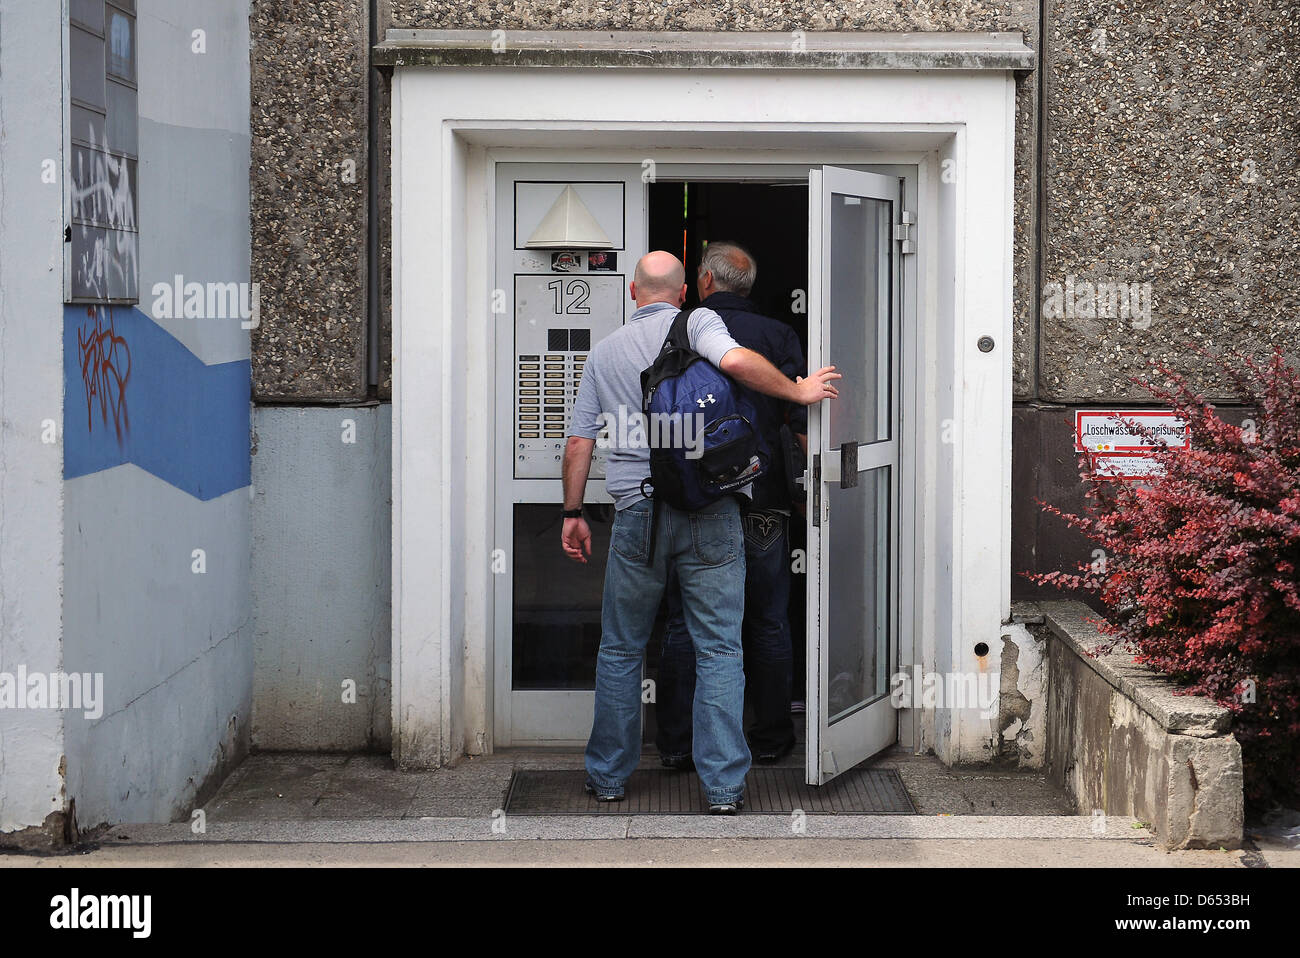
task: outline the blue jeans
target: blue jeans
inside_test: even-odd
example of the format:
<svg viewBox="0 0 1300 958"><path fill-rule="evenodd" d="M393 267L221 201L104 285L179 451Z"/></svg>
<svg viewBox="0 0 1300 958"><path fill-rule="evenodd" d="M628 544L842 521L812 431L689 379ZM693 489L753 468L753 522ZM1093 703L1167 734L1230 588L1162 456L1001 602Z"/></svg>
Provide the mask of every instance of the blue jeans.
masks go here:
<svg viewBox="0 0 1300 958"><path fill-rule="evenodd" d="M693 701L694 736L693 757L708 802L731 803L742 797L751 758L742 730L744 691L741 630L744 603L745 559L741 521L737 502L729 497L691 514L661 502L653 560L647 565L653 516L651 502L643 500L619 511L614 519L602 601L602 637L597 659L594 722L585 757L588 783L601 795L620 796L641 754L642 659L670 576L675 573L680 585L681 603L698 658L698 685Z"/></svg>
<svg viewBox="0 0 1300 958"><path fill-rule="evenodd" d="M777 754L795 742L795 732L790 713L792 658L792 646L788 612L791 578L787 515L772 510L752 510L743 517L747 571L743 623L744 669L755 720L749 735L751 748L759 754ZM656 690L657 746L662 757L676 759L692 753L692 718L690 706L695 690L696 670L690 630L673 586L667 591L668 619Z"/></svg>

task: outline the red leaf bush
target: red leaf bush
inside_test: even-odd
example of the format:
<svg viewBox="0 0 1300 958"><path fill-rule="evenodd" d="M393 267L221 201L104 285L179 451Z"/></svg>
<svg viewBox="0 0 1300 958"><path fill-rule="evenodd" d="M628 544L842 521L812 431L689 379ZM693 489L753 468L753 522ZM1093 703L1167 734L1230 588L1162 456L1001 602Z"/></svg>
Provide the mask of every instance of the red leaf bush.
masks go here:
<svg viewBox="0 0 1300 958"><path fill-rule="evenodd" d="M1105 649L1122 644L1141 661L1174 678L1187 694L1206 694L1234 713L1233 731L1242 746L1247 803L1258 809L1272 803L1294 803L1300 793L1300 375L1278 351L1266 365L1240 357L1215 361L1255 413L1239 427L1228 423L1178 375L1156 365L1169 382L1164 388L1135 380L1190 425L1190 450L1159 448L1154 454L1164 474L1143 483L1106 481L1084 460L1080 475L1087 483L1085 516L1069 514L1048 503L1039 504L1101 546L1102 559L1080 565L1077 573L1025 574L1040 585L1096 592L1108 615L1098 628L1114 639Z"/></svg>

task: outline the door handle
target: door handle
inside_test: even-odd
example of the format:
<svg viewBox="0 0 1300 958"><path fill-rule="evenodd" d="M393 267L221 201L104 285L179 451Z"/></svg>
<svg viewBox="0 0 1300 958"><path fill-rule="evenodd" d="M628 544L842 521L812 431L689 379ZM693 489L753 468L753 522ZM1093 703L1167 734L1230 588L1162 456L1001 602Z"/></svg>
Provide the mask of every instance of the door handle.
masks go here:
<svg viewBox="0 0 1300 958"><path fill-rule="evenodd" d="M820 523L822 488L822 455L814 454L812 458L812 509L811 522L813 527L819 527Z"/></svg>
<svg viewBox="0 0 1300 958"><path fill-rule="evenodd" d="M858 487L858 442L843 442L841 446L840 480L840 488L844 489Z"/></svg>
<svg viewBox="0 0 1300 958"><path fill-rule="evenodd" d="M843 442L837 457L833 452L828 456L822 468L822 479L828 483L837 482L840 488L855 488L858 484L858 442Z"/></svg>

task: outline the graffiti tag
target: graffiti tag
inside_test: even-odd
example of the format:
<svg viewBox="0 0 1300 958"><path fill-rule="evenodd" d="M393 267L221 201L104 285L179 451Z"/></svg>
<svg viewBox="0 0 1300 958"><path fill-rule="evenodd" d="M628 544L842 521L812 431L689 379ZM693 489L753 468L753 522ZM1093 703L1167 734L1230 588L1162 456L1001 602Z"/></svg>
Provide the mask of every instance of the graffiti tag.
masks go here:
<svg viewBox="0 0 1300 958"><path fill-rule="evenodd" d="M90 321L87 326L78 329L78 344L81 372L87 405L88 430L93 432L93 411L97 400L103 426L107 426L111 414L118 441L122 441L124 431L130 432L125 392L131 371L130 351L125 338L116 332L111 307L90 307L86 310ZM108 316L107 326L104 322L105 312Z"/></svg>

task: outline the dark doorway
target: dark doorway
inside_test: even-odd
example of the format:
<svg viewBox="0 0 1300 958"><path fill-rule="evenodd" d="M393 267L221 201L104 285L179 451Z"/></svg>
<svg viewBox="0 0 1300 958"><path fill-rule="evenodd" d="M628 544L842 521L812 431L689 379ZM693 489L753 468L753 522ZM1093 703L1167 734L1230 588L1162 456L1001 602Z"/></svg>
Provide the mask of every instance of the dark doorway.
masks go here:
<svg viewBox="0 0 1300 958"><path fill-rule="evenodd" d="M728 239L748 249L757 263L757 279L749 297L761 313L790 325L798 335L803 352L807 356L808 190L806 181L742 182L707 182L659 181L649 186L649 248L674 252L686 265L689 308L699 304L694 280L706 243ZM799 573L791 582L790 621L794 661L792 699L804 699L805 619L805 576ZM662 643L663 614L647 649L647 675L656 676ZM799 515L794 515L790 527L791 550L806 550L806 529ZM645 742L653 742L655 733L654 708L646 709ZM803 741L803 715L794 715L798 738Z"/></svg>
<svg viewBox="0 0 1300 958"><path fill-rule="evenodd" d="M806 182L757 183L756 182L652 182L649 192L649 248L668 250L682 259L687 269L688 306L698 305L694 281L705 244L711 240L731 240L751 251L759 270L751 297L762 313L794 327L807 354L808 195Z"/></svg>

